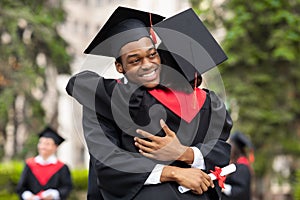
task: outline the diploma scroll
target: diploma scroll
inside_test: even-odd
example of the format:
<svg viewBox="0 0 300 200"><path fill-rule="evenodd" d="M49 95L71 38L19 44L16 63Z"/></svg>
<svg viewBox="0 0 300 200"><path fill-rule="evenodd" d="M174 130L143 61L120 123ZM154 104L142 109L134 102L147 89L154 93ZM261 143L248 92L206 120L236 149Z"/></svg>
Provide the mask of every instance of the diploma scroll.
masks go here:
<svg viewBox="0 0 300 200"><path fill-rule="evenodd" d="M225 176L236 171L236 165L234 164L230 164L230 165L223 167L221 172L220 174L221 176ZM179 186L178 189L180 193L184 193L190 190L191 189L186 188L183 186ZM212 180L216 180L217 177L212 173L209 173L211 174L207 174L211 177Z"/></svg>

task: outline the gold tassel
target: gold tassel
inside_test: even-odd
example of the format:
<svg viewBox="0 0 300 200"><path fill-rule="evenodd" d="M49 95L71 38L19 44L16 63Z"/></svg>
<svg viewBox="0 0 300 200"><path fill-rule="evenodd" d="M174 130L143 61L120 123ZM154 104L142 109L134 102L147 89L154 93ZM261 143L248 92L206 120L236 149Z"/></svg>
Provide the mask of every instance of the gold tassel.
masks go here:
<svg viewBox="0 0 300 200"><path fill-rule="evenodd" d="M155 33L153 29L152 21L152 17L151 13L149 13L150 17L150 34L152 39L155 45L156 43L157 45L157 39Z"/></svg>
<svg viewBox="0 0 300 200"><path fill-rule="evenodd" d="M197 102L198 104L197 99L197 90L196 92L197 84L197 75L198 77L197 72L195 72L194 88L193 95L193 108L196 109L197 109Z"/></svg>

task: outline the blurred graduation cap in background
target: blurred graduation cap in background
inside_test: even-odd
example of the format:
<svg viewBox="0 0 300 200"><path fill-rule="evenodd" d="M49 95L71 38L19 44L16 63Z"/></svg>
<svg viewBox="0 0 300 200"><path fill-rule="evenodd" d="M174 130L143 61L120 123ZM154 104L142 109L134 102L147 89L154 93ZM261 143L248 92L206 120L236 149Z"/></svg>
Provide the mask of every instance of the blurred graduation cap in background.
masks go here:
<svg viewBox="0 0 300 200"><path fill-rule="evenodd" d="M57 146L61 144L61 143L66 140L60 136L56 131L51 128L52 127L47 126L40 134L39 132L39 138L44 137L53 139L55 143Z"/></svg>
<svg viewBox="0 0 300 200"><path fill-rule="evenodd" d="M246 135L239 131L235 131L230 137L230 142L234 143L242 152L246 153L248 149L248 158L251 164L252 163L253 163L255 159L254 154L254 147L252 143L248 137Z"/></svg>
<svg viewBox="0 0 300 200"><path fill-rule="evenodd" d="M136 41L144 37L150 37L150 34L155 40L155 36L152 31L151 26L163 20L165 18L159 15L133 9L119 6L113 13L83 53L90 54L112 57L116 58L120 56L119 53L121 47L130 42Z"/></svg>
<svg viewBox="0 0 300 200"><path fill-rule="evenodd" d="M190 8L161 22L154 25L153 28L161 40L163 44L159 46L165 57L173 57L173 68L177 70L184 75L189 82L195 79L195 72L202 74L212 68L225 61L227 57L222 49L201 21L194 11Z"/></svg>
<svg viewBox="0 0 300 200"><path fill-rule="evenodd" d="M239 131L235 131L237 132L234 132L230 138L230 141L236 144L240 149L249 148L253 148L253 146L249 138L245 135Z"/></svg>

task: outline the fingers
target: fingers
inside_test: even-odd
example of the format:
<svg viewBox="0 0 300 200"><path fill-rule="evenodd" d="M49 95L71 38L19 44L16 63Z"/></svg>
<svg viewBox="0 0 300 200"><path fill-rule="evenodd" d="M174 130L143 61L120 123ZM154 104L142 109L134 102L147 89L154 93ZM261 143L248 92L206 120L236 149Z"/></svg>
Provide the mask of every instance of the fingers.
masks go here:
<svg viewBox="0 0 300 200"><path fill-rule="evenodd" d="M135 145L136 147L144 152L149 153L151 153L153 150L152 146L151 145L150 146L151 142L148 142L144 140L140 139L135 139L136 143L135 141ZM150 143L149 145L147 144Z"/></svg>
<svg viewBox="0 0 300 200"><path fill-rule="evenodd" d="M213 189L215 186L212 179L210 179L210 185Z"/></svg>
<svg viewBox="0 0 300 200"><path fill-rule="evenodd" d="M143 146L146 147L152 147L152 145L153 147L152 142L146 140L136 137L134 138L135 144L137 147Z"/></svg>
<svg viewBox="0 0 300 200"><path fill-rule="evenodd" d="M193 193L198 194L202 194L203 193L203 189L202 191L201 187L197 187L199 188L193 190L192 188L192 191Z"/></svg>
<svg viewBox="0 0 300 200"><path fill-rule="evenodd" d="M155 141L158 137L146 131L139 129L137 129L136 132L144 137L149 139L153 141ZM170 129L169 128L164 121L164 120L161 119L160 122L160 124L163 130L166 134L167 135L169 135L172 136L176 134Z"/></svg>
<svg viewBox="0 0 300 200"><path fill-rule="evenodd" d="M161 119L160 122L161 127L164 128L166 126L167 126L163 119Z"/></svg>
<svg viewBox="0 0 300 200"><path fill-rule="evenodd" d="M211 186L211 182L209 180L205 179L202 179L204 180L200 183L199 187L195 188L196 189L191 189L193 193L197 194L201 194L207 191L210 186Z"/></svg>
<svg viewBox="0 0 300 200"><path fill-rule="evenodd" d="M207 188L208 187L211 185L211 181L210 183L211 180L209 176L209 180L206 176L203 180L203 182L202 181L201 187L203 183L203 186L204 184Z"/></svg>
<svg viewBox="0 0 300 200"><path fill-rule="evenodd" d="M208 189L209 184L210 186L209 181L207 186L207 183L203 181L200 185L201 188L203 192L207 191Z"/></svg>
<svg viewBox="0 0 300 200"><path fill-rule="evenodd" d="M155 141L156 136L151 134L151 133L145 131L140 129L137 129L136 132L144 137L149 139L153 141L154 139Z"/></svg>
<svg viewBox="0 0 300 200"><path fill-rule="evenodd" d="M160 124L162 128L166 134L167 135L175 135L175 133L170 129L169 128L166 124L162 118L160 121Z"/></svg>
<svg viewBox="0 0 300 200"><path fill-rule="evenodd" d="M139 150L139 153L146 157L150 158L151 159L155 159L156 157L156 156L150 153L147 153L141 150Z"/></svg>
<svg viewBox="0 0 300 200"><path fill-rule="evenodd" d="M213 181L210 176L206 173L204 173L205 179L206 182L205 182L208 187L211 186L213 188L214 188L214 184Z"/></svg>

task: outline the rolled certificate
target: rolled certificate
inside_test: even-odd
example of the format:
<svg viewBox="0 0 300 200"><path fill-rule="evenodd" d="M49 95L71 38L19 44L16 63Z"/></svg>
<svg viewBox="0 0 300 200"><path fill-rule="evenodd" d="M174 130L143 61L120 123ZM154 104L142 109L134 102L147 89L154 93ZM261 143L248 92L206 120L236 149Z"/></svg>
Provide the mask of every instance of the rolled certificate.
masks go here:
<svg viewBox="0 0 300 200"><path fill-rule="evenodd" d="M225 176L236 171L236 165L234 164L230 164L230 165L223 167L221 172L220 174L221 176ZM183 186L179 186L178 188L179 192L184 193L190 190L191 189L186 188ZM212 180L216 180L217 177L212 173L209 173L211 174L207 174L211 177Z"/></svg>

